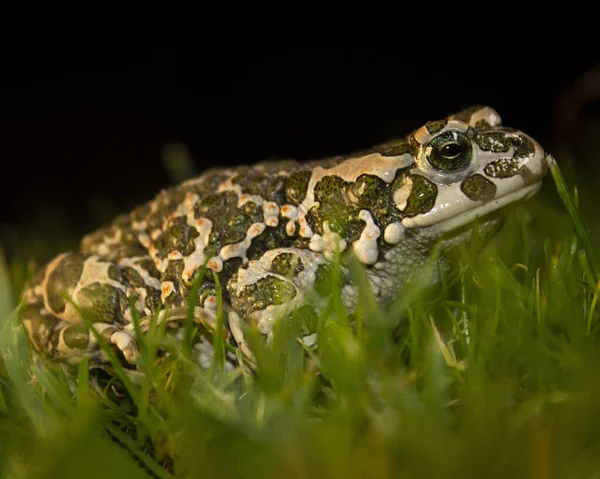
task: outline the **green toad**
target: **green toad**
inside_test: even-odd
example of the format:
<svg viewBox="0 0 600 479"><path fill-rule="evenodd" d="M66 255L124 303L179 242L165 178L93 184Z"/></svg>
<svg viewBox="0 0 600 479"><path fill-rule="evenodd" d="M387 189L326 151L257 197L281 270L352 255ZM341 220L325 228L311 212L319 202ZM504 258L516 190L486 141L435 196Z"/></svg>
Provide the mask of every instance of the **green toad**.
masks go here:
<svg viewBox="0 0 600 479"><path fill-rule="evenodd" d="M63 298L65 293L76 303L126 364L135 364L138 350L130 302L136 307L145 332L151 316L160 309L159 321L167 320L173 333L181 334L192 284L204 265L206 270L200 287L193 319L200 324L215 326L216 319L217 276L222 289L226 318L227 340L246 356L253 355L244 338L247 325L254 325L269 340L275 320L297 308L309 309L308 317L317 317L331 292L331 267L337 248L341 253L343 273L345 255L354 254L366 269L371 290L383 304L398 296L407 277L423 265L438 240L443 251L470 238L469 225L478 217L483 232L494 232L500 220L489 213L536 194L547 171L546 154L537 142L519 130L502 127L499 114L490 107L476 106L423 126L405 138L355 154L302 163L293 161L266 162L232 169L214 169L161 193L153 200L115 219L113 223L83 238L80 250L59 255L36 274L25 292L24 322L35 349L46 357L77 364L85 354L98 366L108 360L72 304ZM207 365L212 355L210 334L200 334L193 340L199 363ZM357 305L357 287L343 274L343 301L350 311ZM309 326L306 336L307 341L315 335Z"/></svg>

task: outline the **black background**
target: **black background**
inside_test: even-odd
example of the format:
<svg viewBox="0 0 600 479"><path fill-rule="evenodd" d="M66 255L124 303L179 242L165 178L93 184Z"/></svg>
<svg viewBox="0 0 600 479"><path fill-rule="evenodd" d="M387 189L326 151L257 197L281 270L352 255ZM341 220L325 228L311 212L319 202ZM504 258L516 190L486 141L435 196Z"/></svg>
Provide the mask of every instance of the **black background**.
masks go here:
<svg viewBox="0 0 600 479"><path fill-rule="evenodd" d="M161 152L167 141L182 141L191 151L198 173L205 167L255 162L273 155L303 159L345 153L409 132L428 120L439 119L462 107L483 103L497 108L505 124L523 129L546 147L564 136L556 111L557 99L594 65L588 61L514 61L493 57L476 63L467 56L434 56L410 61L404 53L372 49L315 49L214 51L206 49L148 50L124 48L73 53L49 50L5 60L0 97L0 160L2 167L0 207L0 240L9 255L31 241L44 244L48 252L72 245L64 238L75 238L97 227L117 213L149 199L172 181L161 163Z"/></svg>

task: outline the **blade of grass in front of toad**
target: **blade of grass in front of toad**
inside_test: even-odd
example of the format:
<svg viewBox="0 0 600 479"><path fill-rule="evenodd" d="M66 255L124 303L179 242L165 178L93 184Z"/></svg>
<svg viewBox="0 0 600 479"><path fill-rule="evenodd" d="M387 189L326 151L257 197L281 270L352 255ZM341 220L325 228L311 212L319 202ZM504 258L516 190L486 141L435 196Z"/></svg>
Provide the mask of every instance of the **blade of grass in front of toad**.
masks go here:
<svg viewBox="0 0 600 479"><path fill-rule="evenodd" d="M15 308L10 277L8 267L2 246L0 244L0 324L5 323L11 315ZM5 411L8 407L1 388L0 389L0 411ZM4 355L0 355L0 378L4 377L5 375Z"/></svg>
<svg viewBox="0 0 600 479"><path fill-rule="evenodd" d="M210 375L225 373L225 350L223 334L224 330L225 315L223 305L223 296L221 286L218 275L215 274L214 277L217 303L215 331L213 333L213 356L209 370Z"/></svg>
<svg viewBox="0 0 600 479"><path fill-rule="evenodd" d="M6 373L10 381L11 392L20 398L18 405L34 428L44 434L54 429L60 420L59 416L53 411L49 411L31 379L29 350L23 327L19 319L19 308L16 308L3 322L0 332L0 348Z"/></svg>
<svg viewBox="0 0 600 479"><path fill-rule="evenodd" d="M594 275L593 282L595 283L600 273L600 260L596 251L590 239L588 230L584 226L576 201L571 194L564 177L555 159L550 154L547 159L551 174L556 186L557 191L567 210L572 219L574 228L578 238L591 264Z"/></svg>

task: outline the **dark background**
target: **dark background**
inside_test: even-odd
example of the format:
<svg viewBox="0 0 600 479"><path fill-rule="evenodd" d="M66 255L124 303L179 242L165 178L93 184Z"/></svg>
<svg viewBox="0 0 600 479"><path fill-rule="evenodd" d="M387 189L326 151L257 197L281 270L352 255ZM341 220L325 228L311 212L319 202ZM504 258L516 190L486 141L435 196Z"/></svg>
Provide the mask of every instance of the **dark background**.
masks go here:
<svg viewBox="0 0 600 479"><path fill-rule="evenodd" d="M407 133L427 120L438 119L460 108L481 102L497 108L505 123L528 132L547 148L573 145L582 111L596 108L598 93L582 101L575 92L581 90L581 77L592 71L593 61L515 61L509 57L492 55L478 63L467 55L439 56L411 61L405 53L368 49L320 49L211 51L207 50L88 50L78 53L49 50L5 59L0 92L0 161L2 166L0 200L0 241L9 257L33 252L40 258L76 244L76 239L115 215L149 199L173 181L161 162L162 149L170 141L181 141L189 148L197 173L209 166L251 163L273 155L303 159L350 152Z"/></svg>

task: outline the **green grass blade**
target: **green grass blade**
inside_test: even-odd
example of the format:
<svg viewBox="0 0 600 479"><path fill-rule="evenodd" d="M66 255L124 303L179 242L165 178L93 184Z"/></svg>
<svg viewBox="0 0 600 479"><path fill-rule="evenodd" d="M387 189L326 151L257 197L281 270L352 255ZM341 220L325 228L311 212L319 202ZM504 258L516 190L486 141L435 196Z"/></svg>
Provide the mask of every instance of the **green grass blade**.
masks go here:
<svg viewBox="0 0 600 479"><path fill-rule="evenodd" d="M575 200L572 196L556 160L549 154L547 158L550 171L554 180L558 194L572 219L575 231L590 262L594 276L594 283L598 278L598 274L600 271L600 260L596 251L590 239L589 230L584 225Z"/></svg>

